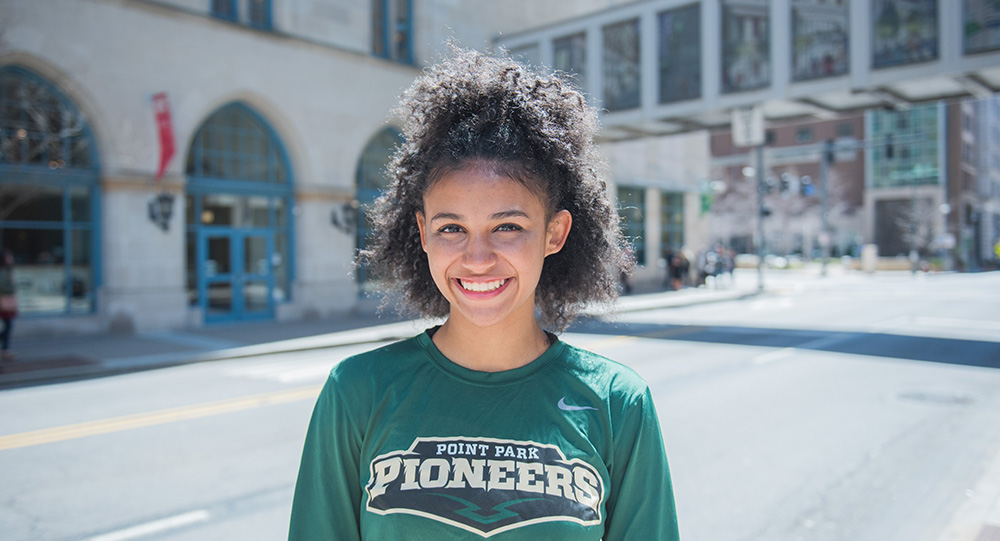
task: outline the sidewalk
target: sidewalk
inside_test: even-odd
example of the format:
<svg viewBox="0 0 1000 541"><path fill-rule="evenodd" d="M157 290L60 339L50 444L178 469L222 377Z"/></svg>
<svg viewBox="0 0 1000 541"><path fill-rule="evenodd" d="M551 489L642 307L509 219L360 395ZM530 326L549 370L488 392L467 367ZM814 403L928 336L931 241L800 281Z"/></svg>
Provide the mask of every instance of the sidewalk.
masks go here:
<svg viewBox="0 0 1000 541"><path fill-rule="evenodd" d="M436 323L428 320L401 320L388 310L380 316L375 311L373 303L364 303L364 307L336 318L310 321L271 321L209 326L201 328L137 333L133 334L114 333L45 337L18 338L15 331L13 342L17 360L0 364L0 388L46 383L108 375L191 363L394 340L411 336ZM620 313L739 299L757 293L757 288L738 283L730 289L696 288L623 296L617 305Z"/></svg>

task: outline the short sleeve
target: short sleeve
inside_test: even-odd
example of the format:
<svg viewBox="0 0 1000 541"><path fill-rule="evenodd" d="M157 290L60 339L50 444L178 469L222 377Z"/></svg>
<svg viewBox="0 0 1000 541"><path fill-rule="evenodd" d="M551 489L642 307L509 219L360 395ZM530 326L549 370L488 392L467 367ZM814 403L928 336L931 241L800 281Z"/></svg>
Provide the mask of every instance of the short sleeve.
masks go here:
<svg viewBox="0 0 1000 541"><path fill-rule="evenodd" d="M624 420L616 431L614 438L614 457L611 475L611 489L607 506L608 515L606 523L604 541L612 541L642 539L669 541L675 541L679 539L676 511L671 480L660 425L650 392L648 388L624 412Z"/></svg>
<svg viewBox="0 0 1000 541"><path fill-rule="evenodd" d="M360 540L360 520L361 492L359 467L363 431L356 413L352 414L350 404L357 404L348 394L336 367L318 397L307 432L294 494L288 539L297 541L314 540Z"/></svg>

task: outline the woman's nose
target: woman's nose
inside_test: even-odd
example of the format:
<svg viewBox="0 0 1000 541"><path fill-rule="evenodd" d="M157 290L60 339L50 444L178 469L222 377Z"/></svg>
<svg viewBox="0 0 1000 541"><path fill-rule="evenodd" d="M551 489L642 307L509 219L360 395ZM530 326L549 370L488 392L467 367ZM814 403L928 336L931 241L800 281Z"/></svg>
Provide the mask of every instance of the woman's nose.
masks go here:
<svg viewBox="0 0 1000 541"><path fill-rule="evenodd" d="M493 265L496 260L495 248L487 235L470 235L464 254L463 260L466 266L472 270L483 270Z"/></svg>

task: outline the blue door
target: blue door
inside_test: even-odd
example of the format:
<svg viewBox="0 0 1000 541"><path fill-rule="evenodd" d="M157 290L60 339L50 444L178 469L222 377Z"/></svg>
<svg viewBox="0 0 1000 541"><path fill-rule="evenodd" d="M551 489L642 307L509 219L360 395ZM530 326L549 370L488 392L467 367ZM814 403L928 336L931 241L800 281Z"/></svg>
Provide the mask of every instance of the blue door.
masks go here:
<svg viewBox="0 0 1000 541"><path fill-rule="evenodd" d="M201 302L206 323L274 318L274 275L273 270L274 236L272 231L219 228L205 228L200 231L199 249L200 253L199 285Z"/></svg>

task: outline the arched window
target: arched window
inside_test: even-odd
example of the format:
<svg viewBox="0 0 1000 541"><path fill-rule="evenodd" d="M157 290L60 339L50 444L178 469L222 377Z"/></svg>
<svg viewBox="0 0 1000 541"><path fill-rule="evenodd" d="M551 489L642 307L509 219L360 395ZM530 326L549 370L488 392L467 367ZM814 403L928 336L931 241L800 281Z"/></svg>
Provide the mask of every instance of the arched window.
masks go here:
<svg viewBox="0 0 1000 541"><path fill-rule="evenodd" d="M99 173L96 147L87 120L78 107L49 82L27 69L9 66L0 69L0 249L11 252L14 258L14 280L22 314L47 314L88 313L95 309L95 292L99 284Z"/></svg>
<svg viewBox="0 0 1000 541"><path fill-rule="evenodd" d="M368 219L368 214L375 200L390 181L386 168L396 148L405 141L400 132L394 128L389 127L382 130L372 138L366 146L358 163L357 176L357 198L360 210L357 215L357 233L356 244L359 251L366 247L366 240L370 230L370 223ZM359 268L356 275L359 282L362 286L367 282L367 274L365 268Z"/></svg>
<svg viewBox="0 0 1000 541"><path fill-rule="evenodd" d="M204 308L205 322L273 318L275 303L289 300L293 276L292 231L292 172L281 141L261 116L242 103L231 103L212 114L196 132L188 152L186 170L188 177L186 210L187 254L187 285L190 303Z"/></svg>

